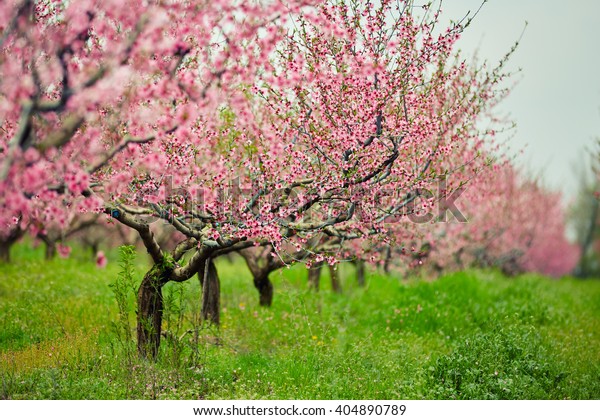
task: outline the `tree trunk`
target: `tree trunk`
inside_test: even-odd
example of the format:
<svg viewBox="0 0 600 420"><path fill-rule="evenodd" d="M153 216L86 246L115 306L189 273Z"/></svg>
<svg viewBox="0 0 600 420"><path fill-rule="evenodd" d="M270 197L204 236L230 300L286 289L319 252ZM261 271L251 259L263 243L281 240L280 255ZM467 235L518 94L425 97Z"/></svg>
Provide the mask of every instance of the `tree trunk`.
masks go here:
<svg viewBox="0 0 600 420"><path fill-rule="evenodd" d="M259 248L258 252L250 249L241 250L239 253L244 259L253 277L253 283L259 294L259 306L271 306L273 298L273 285L269 278L269 273L273 271L279 267L273 260L269 253L270 247L265 247L262 251Z"/></svg>
<svg viewBox="0 0 600 420"><path fill-rule="evenodd" d="M0 262L9 263L10 261L10 248L24 235L24 231L18 226L12 229L0 242Z"/></svg>
<svg viewBox="0 0 600 420"><path fill-rule="evenodd" d="M390 274L391 253L391 247L389 246L387 246L385 253L383 269L385 274Z"/></svg>
<svg viewBox="0 0 600 420"><path fill-rule="evenodd" d="M332 290L336 293L340 293L342 292L341 285L339 277L339 273L335 266L329 264L329 268L331 280L331 284Z"/></svg>
<svg viewBox="0 0 600 420"><path fill-rule="evenodd" d="M45 241L46 246L45 253L45 259L48 261L53 260L55 257L57 252L56 243L52 241Z"/></svg>
<svg viewBox="0 0 600 420"><path fill-rule="evenodd" d="M99 250L99 244L96 242L92 242L90 246L92 254L93 261L94 260L95 260Z"/></svg>
<svg viewBox="0 0 600 420"><path fill-rule="evenodd" d="M357 259L356 261L355 259L356 274L357 282L359 287L364 287L365 285L365 263L363 260Z"/></svg>
<svg viewBox="0 0 600 420"><path fill-rule="evenodd" d="M201 314L203 319L210 322L215 325L220 325L220 284L218 275L214 263L211 258L204 266L204 274L202 284L202 305Z"/></svg>
<svg viewBox="0 0 600 420"><path fill-rule="evenodd" d="M259 302L260 306L265 306L269 307L272 305L273 297L273 285L269 278L268 272L254 277L254 284L259 293Z"/></svg>
<svg viewBox="0 0 600 420"><path fill-rule="evenodd" d="M593 200L589 223L585 236L581 244L580 260L576 269L576 274L580 277L585 278L591 276L588 258L588 253L593 242L596 230L598 215L600 211L600 200Z"/></svg>
<svg viewBox="0 0 600 420"><path fill-rule="evenodd" d="M44 243L45 247L45 259L48 261L53 260L55 257L57 252L56 241L51 239L49 235L49 234L38 233L37 238L41 240Z"/></svg>
<svg viewBox="0 0 600 420"><path fill-rule="evenodd" d="M166 282L168 276L165 270L155 264L145 276L138 290L137 313L137 341L138 352L141 357L154 359L157 357L160 343L163 309L163 302L162 287Z"/></svg>
<svg viewBox="0 0 600 420"><path fill-rule="evenodd" d="M0 262L5 263L9 263L10 261L10 248L12 244L13 243L3 241L1 242L0 243Z"/></svg>
<svg viewBox="0 0 600 420"><path fill-rule="evenodd" d="M313 288L317 291L319 290L320 286L320 277L322 266L322 262L319 262L314 265L308 269L308 284L309 288Z"/></svg>

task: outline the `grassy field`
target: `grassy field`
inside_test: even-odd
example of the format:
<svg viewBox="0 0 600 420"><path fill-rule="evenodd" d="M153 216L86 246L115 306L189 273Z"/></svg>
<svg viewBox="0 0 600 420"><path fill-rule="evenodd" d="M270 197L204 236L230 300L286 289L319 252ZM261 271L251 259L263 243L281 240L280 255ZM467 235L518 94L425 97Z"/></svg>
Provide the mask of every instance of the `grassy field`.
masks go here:
<svg viewBox="0 0 600 420"><path fill-rule="evenodd" d="M0 398L23 399L362 399L600 399L600 281L552 280L534 274L508 279L495 272L476 271L451 274L433 282L401 279L371 272L365 288L357 287L351 266L341 266L344 294L332 294L323 278L324 289L317 293L307 290L305 269L296 267L271 275L276 288L273 308L261 308L243 262L217 262L222 284L222 328L198 324L200 294L197 280L166 287L167 304L164 327L168 331L157 363L137 360L133 339L134 286L121 278L129 324L120 315L112 287L120 273L116 251L110 255L110 263L103 271L79 254L68 260L42 261L41 250L16 247L11 265L0 265ZM135 280L140 281L147 258L136 257Z"/></svg>

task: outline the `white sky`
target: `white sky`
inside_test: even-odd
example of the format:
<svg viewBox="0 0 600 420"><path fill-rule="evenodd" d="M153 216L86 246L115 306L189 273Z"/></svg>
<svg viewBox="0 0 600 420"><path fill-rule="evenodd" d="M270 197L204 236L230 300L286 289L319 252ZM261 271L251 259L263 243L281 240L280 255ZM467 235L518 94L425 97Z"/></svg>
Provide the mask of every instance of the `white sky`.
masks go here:
<svg viewBox="0 0 600 420"><path fill-rule="evenodd" d="M520 81L499 109L517 124L516 133L509 143L514 151L525 149L517 162L526 168L527 172L540 176L548 187L562 190L567 198L571 198L577 186L576 166L583 166L584 149L590 147L600 135L600 0L488 0L458 43L467 58L477 49L480 57L494 64L508 51L521 34L527 20L528 24L518 49L509 61L508 69L523 69L514 79ZM442 8L444 19L461 19L469 10L476 11L483 0L444 0Z"/></svg>

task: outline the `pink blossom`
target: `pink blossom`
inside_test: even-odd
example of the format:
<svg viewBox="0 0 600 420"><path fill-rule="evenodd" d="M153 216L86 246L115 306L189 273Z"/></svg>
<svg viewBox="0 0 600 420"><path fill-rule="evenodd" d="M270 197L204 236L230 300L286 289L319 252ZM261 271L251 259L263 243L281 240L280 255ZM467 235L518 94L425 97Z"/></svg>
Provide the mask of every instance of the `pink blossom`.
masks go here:
<svg viewBox="0 0 600 420"><path fill-rule="evenodd" d="M107 259L103 251L102 252L101 250L97 252L96 257L96 266L99 268L105 268L107 264Z"/></svg>
<svg viewBox="0 0 600 420"><path fill-rule="evenodd" d="M56 245L58 254L62 258L68 258L71 252L71 247L68 246L61 243L60 243Z"/></svg>

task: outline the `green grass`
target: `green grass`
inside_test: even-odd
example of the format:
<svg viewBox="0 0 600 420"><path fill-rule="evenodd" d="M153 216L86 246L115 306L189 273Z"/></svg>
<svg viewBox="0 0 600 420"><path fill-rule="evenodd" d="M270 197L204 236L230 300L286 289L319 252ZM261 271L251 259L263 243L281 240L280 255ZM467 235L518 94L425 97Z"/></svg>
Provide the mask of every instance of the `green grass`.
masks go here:
<svg viewBox="0 0 600 420"><path fill-rule="evenodd" d="M340 266L344 292L340 295L330 292L326 279L319 294L306 289L306 272L300 265L271 275L276 289L273 308L261 308L247 271L242 261L217 261L222 284L222 325L220 329L198 324L200 292L197 279L165 287L167 304L164 327L168 332L157 363L137 360L134 343L124 335L114 294L109 284L114 283L120 270L115 249L105 270L97 269L84 253L67 260L43 261L40 250L30 250L24 244L15 249L13 264L0 265L0 398L25 399L205 398L212 399L600 399L600 281L554 280L530 274L510 279L495 272L477 271L449 274L434 282L402 279L371 272L365 289L355 285L352 266ZM139 282L146 267L146 257L139 255L136 261L135 275ZM130 326L134 334L134 289L129 289Z"/></svg>

